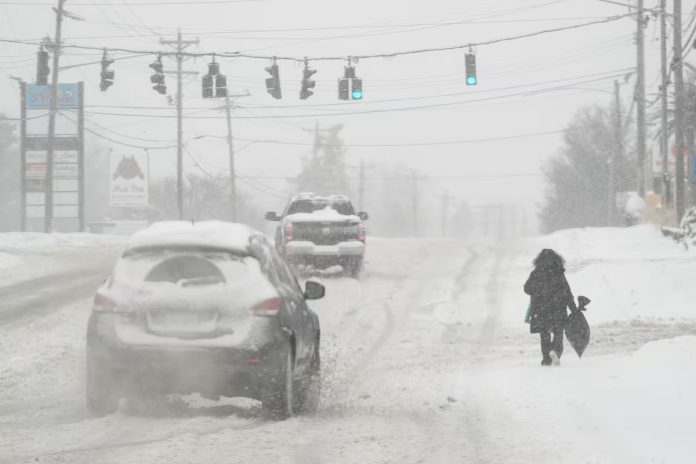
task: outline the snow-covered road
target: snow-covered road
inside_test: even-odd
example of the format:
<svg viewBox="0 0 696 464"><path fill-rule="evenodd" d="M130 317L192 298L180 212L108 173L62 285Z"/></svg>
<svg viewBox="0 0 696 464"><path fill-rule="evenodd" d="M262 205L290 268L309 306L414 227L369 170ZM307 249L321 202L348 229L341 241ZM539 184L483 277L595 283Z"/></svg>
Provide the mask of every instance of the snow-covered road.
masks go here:
<svg viewBox="0 0 696 464"><path fill-rule="evenodd" d="M594 300L587 317L606 306L617 277L626 273L633 255L600 262L602 271L593 278L589 272L595 260L580 236L553 237L503 244L421 239L371 240L365 276L360 281L326 275L327 297L313 305L322 320L324 386L319 414L276 422L262 419L252 402L233 400L213 402L194 397L146 407L125 405L119 413L100 419L89 418L84 407L84 340L91 293L111 265L108 259L73 261L70 274L46 287L42 280L0 288L0 297L22 307L26 316L0 320L0 462L120 463L508 463L593 463L692 462L696 452L688 438L690 418L696 416L696 401L691 393L696 387L696 338L690 336L644 345L653 340L696 333L694 319L644 318L637 308L623 309L624 318L605 318L593 326L593 343L582 362L568 352L560 369L539 367L538 343L521 321L526 301L521 291L533 252L550 243L569 256L569 280ZM693 259L667 248L655 254L694 269ZM122 244L116 241L99 247L100 256L114 256ZM574 262L571 253L585 252ZM646 232L643 240L657 239Z"/></svg>

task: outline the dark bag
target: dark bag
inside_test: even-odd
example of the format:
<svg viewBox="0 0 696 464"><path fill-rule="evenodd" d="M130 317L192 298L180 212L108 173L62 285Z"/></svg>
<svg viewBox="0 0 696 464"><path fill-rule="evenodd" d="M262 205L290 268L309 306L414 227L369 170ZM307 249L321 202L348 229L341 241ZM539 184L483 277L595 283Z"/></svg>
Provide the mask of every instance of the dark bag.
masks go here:
<svg viewBox="0 0 696 464"><path fill-rule="evenodd" d="M571 312L566 321L565 328L565 336L580 358L585 350L589 343L591 331L588 323L583 313L586 309L586 305L590 303L589 299L583 296L579 296L578 301L579 305L577 310Z"/></svg>

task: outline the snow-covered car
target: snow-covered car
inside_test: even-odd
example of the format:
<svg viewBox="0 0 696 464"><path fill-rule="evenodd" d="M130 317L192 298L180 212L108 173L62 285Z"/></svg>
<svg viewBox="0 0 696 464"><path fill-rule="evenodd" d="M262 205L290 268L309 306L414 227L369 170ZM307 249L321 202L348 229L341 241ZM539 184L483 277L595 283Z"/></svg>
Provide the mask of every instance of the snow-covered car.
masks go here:
<svg viewBox="0 0 696 464"><path fill-rule="evenodd" d="M244 225L212 221L196 222L172 221L157 223L133 235L111 276L97 291L87 330L87 363L86 392L88 409L97 416L117 411L120 398L149 398L153 395L199 393L204 397L241 396L262 401L264 410L278 418L312 411L317 406L320 384L320 329L318 317L307 305L306 300L323 298L325 287L316 280L308 281L303 291L287 264L264 235Z"/></svg>
<svg viewBox="0 0 696 464"><path fill-rule="evenodd" d="M365 211L356 213L348 197L341 195L322 196L311 193L304 193L291 198L280 216L274 212L266 213L266 220L280 222L275 233L275 245L291 265L311 265L317 268L323 269L336 265L342 266L345 272L354 277L358 276L362 270L366 244L366 229L363 221L368 219L368 215Z"/></svg>

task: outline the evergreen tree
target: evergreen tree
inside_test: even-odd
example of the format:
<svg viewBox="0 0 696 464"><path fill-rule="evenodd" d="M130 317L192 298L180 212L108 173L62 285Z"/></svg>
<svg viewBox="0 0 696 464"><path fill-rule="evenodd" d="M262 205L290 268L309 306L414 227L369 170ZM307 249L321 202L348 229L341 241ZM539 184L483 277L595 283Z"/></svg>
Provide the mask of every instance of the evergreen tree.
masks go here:
<svg viewBox="0 0 696 464"><path fill-rule="evenodd" d="M313 192L319 194L349 194L349 186L346 171L346 164L345 159L347 151L339 134L343 127L339 124L317 134L313 155L303 161L302 171L294 181L299 192Z"/></svg>

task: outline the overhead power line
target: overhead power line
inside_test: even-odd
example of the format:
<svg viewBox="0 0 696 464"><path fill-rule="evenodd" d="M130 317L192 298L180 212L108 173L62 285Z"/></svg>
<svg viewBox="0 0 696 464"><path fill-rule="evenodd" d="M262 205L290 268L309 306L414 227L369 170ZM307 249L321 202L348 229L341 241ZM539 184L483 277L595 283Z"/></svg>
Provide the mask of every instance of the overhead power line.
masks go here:
<svg viewBox="0 0 696 464"><path fill-rule="evenodd" d="M614 22L628 17L635 16L635 12L607 17L602 19L571 25L548 29L517 35L477 42L471 42L449 46L397 51L393 52L358 55L351 55L351 60L358 60L384 58L457 50L492 45L512 41L535 37L548 34ZM102 50L106 47L109 51L135 54L170 55L177 55L189 57L198 57L239 58L294 61L303 63L307 60L312 61L345 61L347 56L329 56L308 58L302 57L259 55L236 52L184 52L180 53L167 51L149 50L139 50L120 48L71 44L64 43L61 48L68 48L86 50ZM0 38L0 42L38 46L41 42Z"/></svg>

